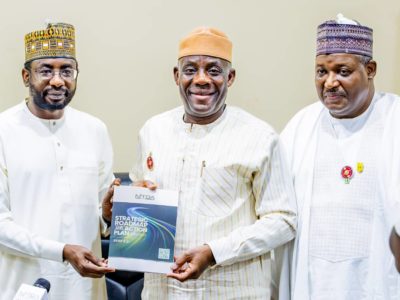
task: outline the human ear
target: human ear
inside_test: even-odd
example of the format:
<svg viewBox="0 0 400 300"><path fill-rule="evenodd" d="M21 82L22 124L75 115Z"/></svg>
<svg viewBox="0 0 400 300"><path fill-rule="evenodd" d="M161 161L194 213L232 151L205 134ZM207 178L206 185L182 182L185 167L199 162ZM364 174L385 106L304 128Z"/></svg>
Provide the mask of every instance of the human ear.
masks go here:
<svg viewBox="0 0 400 300"><path fill-rule="evenodd" d="M25 86L25 87L29 87L29 83L30 73L27 69L23 68L22 71L22 76L23 82Z"/></svg>
<svg viewBox="0 0 400 300"><path fill-rule="evenodd" d="M177 86L178 84L179 86L179 71L177 66L176 66L173 68L174 80Z"/></svg>
<svg viewBox="0 0 400 300"><path fill-rule="evenodd" d="M370 60L366 65L365 67L366 67L367 74L369 79L373 79L375 77L377 69L377 65L375 61L374 60Z"/></svg>
<svg viewBox="0 0 400 300"><path fill-rule="evenodd" d="M227 84L229 88L232 84L233 84L236 76L236 72L235 69L231 68L228 75L228 84Z"/></svg>

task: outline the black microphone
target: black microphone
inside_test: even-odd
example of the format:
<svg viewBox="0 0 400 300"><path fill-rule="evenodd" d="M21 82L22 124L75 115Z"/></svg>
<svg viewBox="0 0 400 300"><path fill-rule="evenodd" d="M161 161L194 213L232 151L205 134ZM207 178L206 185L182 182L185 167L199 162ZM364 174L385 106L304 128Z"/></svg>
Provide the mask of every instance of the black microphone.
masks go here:
<svg viewBox="0 0 400 300"><path fill-rule="evenodd" d="M24 283L21 285L14 297L13 300L48 300L48 293L50 289L50 285L51 286L49 281L43 278L40 278L35 281L33 285L24 284Z"/></svg>
<svg viewBox="0 0 400 300"><path fill-rule="evenodd" d="M33 285L33 286L45 289L47 290L47 292L48 294L51 286L51 285L49 281L43 278L38 278L40 279L37 279Z"/></svg>

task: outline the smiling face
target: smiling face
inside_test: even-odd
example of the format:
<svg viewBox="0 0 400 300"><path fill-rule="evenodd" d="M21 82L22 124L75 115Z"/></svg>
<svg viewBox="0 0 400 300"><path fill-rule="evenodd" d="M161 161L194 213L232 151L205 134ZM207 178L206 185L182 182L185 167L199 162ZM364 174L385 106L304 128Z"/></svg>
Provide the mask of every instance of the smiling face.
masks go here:
<svg viewBox="0 0 400 300"><path fill-rule="evenodd" d="M368 107L372 100L374 92L373 78L376 72L376 63L371 60L364 64L357 55L349 54L330 54L316 56L315 82L318 95L321 101L330 112L333 117L338 118L353 118L362 114Z"/></svg>
<svg viewBox="0 0 400 300"><path fill-rule="evenodd" d="M194 56L188 56L181 58L178 62L178 66L174 68L174 76L176 84L179 86L180 93L185 109L185 122L201 124L207 124L216 120L223 112L228 88L233 84L235 76L235 70L231 68L230 62L219 58L209 56L198 55Z"/></svg>
<svg viewBox="0 0 400 300"><path fill-rule="evenodd" d="M59 58L51 58L47 59L40 59L32 61L28 69L26 67L22 71L22 75L25 85L29 87L30 95L28 106L32 113L40 118L47 119L57 119L62 117L64 108L68 105L74 95L76 88L76 79L74 75L77 69L77 65L75 59Z"/></svg>

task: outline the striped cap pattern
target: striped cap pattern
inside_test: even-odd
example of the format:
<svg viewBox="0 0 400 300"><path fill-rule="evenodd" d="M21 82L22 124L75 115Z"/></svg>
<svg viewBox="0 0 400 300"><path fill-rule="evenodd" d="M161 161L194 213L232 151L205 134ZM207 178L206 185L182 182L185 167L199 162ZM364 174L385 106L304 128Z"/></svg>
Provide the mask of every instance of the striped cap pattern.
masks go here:
<svg viewBox="0 0 400 300"><path fill-rule="evenodd" d="M372 58L373 42L373 30L367 26L348 24L339 24L334 21L327 21L318 26L317 33L317 43L316 56L325 54L340 53L347 53L367 56Z"/></svg>

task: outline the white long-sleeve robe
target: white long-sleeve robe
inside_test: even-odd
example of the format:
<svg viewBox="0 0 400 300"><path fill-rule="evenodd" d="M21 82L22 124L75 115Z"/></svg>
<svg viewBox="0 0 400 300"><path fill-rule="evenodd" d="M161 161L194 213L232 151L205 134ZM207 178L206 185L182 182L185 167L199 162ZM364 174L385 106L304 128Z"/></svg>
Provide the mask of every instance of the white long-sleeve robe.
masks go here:
<svg viewBox="0 0 400 300"><path fill-rule="evenodd" d="M318 153L318 142L322 143L326 140L319 140L321 130L327 111L320 102L310 105L298 113L288 124L281 136L288 158L293 177L298 205L299 216L297 237L295 243L293 270L292 291L293 299L306 300L311 299L311 292L318 299L352 299L352 293L356 293L358 299L400 299L400 279L395 269L393 258L388 245L390 231L396 219L396 208L399 204L400 168L400 98L392 94L376 93L374 97L374 106L369 116L376 121L381 129L379 136L365 137L370 144L378 147L371 147L370 151L376 155L376 197L373 197L377 204L373 209L371 219L365 224L371 224L368 251L364 260L362 269L365 274L360 278L354 276L354 271L360 272L359 259L331 257L323 259L318 262L310 261L310 246L314 254L316 248L325 246L314 242L310 245L310 218L312 213L313 220L318 220L318 210L312 211L311 207L319 200L313 197L316 189L313 185L317 180L319 188L323 182L322 173L315 174L316 166L315 162L320 160L317 155L330 155ZM329 294L325 289L327 285L317 285L309 280L313 275L309 268L318 266L318 281L325 280L331 284ZM340 176L340 164L335 175L325 178L326 184L345 184ZM344 286L349 282L354 282L356 291L351 291L351 285L344 290L334 286L336 281L338 285ZM335 232L341 230L346 231L345 224L340 222L341 218L338 218L337 228L329 228ZM330 211L324 211L324 218L329 217ZM363 176L357 173L358 177L352 180L359 180ZM357 247L351 254L362 249ZM366 126L372 126L372 123L365 122ZM322 219L321 224L327 224L326 220ZM319 252L323 256L329 257L326 253ZM363 293L358 290L361 286Z"/></svg>
<svg viewBox="0 0 400 300"><path fill-rule="evenodd" d="M0 300L11 300L21 283L31 284L41 276L51 282L50 296L52 300L97 300L106 299L105 280L101 279L82 278L69 264L64 264L62 254L65 243L82 245L93 251L97 256L101 256L100 239L99 203L112 180L112 149L105 125L97 119L70 107L66 107L64 117L56 121L39 119L30 112L24 102L0 114Z"/></svg>
<svg viewBox="0 0 400 300"><path fill-rule="evenodd" d="M278 136L268 125L240 109L228 106L221 117L213 123L206 125L187 124L183 122L183 107L178 108L150 119L141 130L139 141L139 158L131 175L133 180L146 179L156 182L160 188L179 190L179 202L175 248L175 254L207 243L211 248L218 266L207 270L197 279L181 283L164 275L146 274L143 295L144 299L267 299L271 297L270 283L270 250L292 239L296 225L296 212L294 196L286 163L283 157ZM150 155L154 163L153 170L147 166L147 159Z"/></svg>

